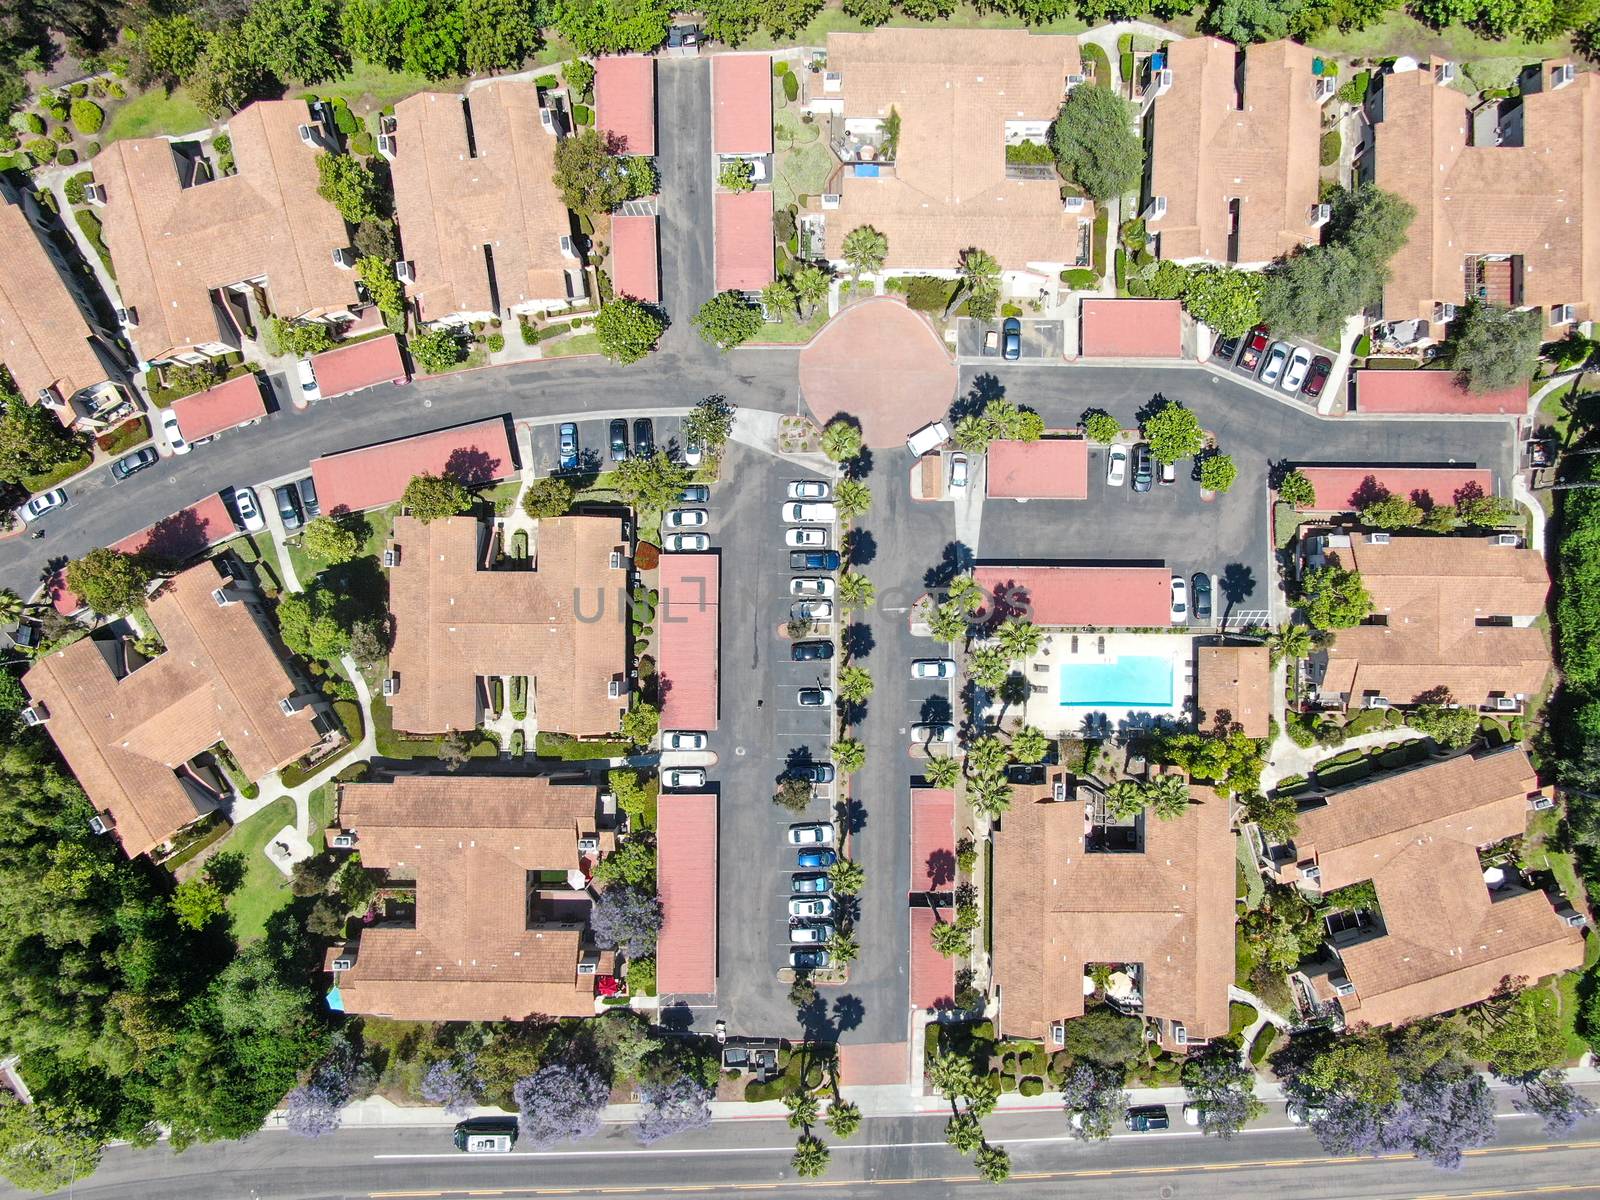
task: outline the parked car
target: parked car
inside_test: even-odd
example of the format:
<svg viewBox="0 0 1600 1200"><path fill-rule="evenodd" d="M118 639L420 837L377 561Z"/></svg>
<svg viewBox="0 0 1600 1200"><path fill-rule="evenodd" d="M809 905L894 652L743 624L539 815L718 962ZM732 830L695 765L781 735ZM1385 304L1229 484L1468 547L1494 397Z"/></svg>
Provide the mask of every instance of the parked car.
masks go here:
<svg viewBox="0 0 1600 1200"><path fill-rule="evenodd" d="M518 1129L515 1121L495 1118L479 1118L460 1122L455 1127L452 1140L457 1149L468 1154L509 1154L517 1139Z"/></svg>
<svg viewBox="0 0 1600 1200"><path fill-rule="evenodd" d="M667 47L674 49L698 47L701 43L702 35L698 25L674 25L669 28L667 38Z"/></svg>
<svg viewBox="0 0 1600 1200"><path fill-rule="evenodd" d="M691 436L686 440L683 450L683 462L690 467L697 467L703 462L703 447Z"/></svg>
<svg viewBox="0 0 1600 1200"><path fill-rule="evenodd" d="M1021 328L1020 319L1013 317L1009 317L1004 320L1002 328L1004 345L1003 358L1009 361L1014 361L1020 359L1020 340Z"/></svg>
<svg viewBox="0 0 1600 1200"><path fill-rule="evenodd" d="M1214 342L1211 356L1213 360L1227 364L1231 364L1238 354L1242 339L1238 337L1227 338L1219 337Z"/></svg>
<svg viewBox="0 0 1600 1200"><path fill-rule="evenodd" d="M945 658L913 660L911 675L912 679L950 679L955 675L956 664L954 660Z"/></svg>
<svg viewBox="0 0 1600 1200"><path fill-rule="evenodd" d="M820 621L831 620L833 616L833 605L831 600L823 599L813 599L809 600L796 600L791 607L791 616L793 620L810 621Z"/></svg>
<svg viewBox="0 0 1600 1200"><path fill-rule="evenodd" d="M918 743L929 744L937 743L952 744L956 741L956 730L954 725L947 723L923 723L912 726L913 737Z"/></svg>
<svg viewBox="0 0 1600 1200"><path fill-rule="evenodd" d="M831 881L826 875L804 874L792 874L791 879L791 893L798 895L825 895L831 892Z"/></svg>
<svg viewBox="0 0 1600 1200"><path fill-rule="evenodd" d="M798 824L789 827L787 834L789 844L796 846L816 845L829 846L833 844L834 836L834 829L831 823L817 822Z"/></svg>
<svg viewBox="0 0 1600 1200"><path fill-rule="evenodd" d="M142 470L155 464L159 459L159 454L151 447L143 447L114 461L110 466L110 472L115 480L121 481Z"/></svg>
<svg viewBox="0 0 1600 1200"><path fill-rule="evenodd" d="M828 534L826 530L820 529L795 527L787 529L785 533L785 545L791 548L825 548L828 543Z"/></svg>
<svg viewBox="0 0 1600 1200"><path fill-rule="evenodd" d="M826 944L833 936L834 928L831 922L793 924L789 931L789 940L791 944L820 946Z"/></svg>
<svg viewBox="0 0 1600 1200"><path fill-rule="evenodd" d="M662 786L668 789L704 788L706 781L706 773L702 768L667 768L661 772Z"/></svg>
<svg viewBox="0 0 1600 1200"><path fill-rule="evenodd" d="M1332 363L1326 356L1318 355L1312 361L1302 388L1302 394L1312 398L1319 397L1326 385L1331 373Z"/></svg>
<svg viewBox="0 0 1600 1200"><path fill-rule="evenodd" d="M1199 1103L1186 1103L1183 1107L1182 1113L1184 1124L1195 1128L1199 1126L1203 1113L1203 1105Z"/></svg>
<svg viewBox="0 0 1600 1200"><path fill-rule="evenodd" d="M655 451L653 436L653 424L650 418L639 418L634 421L633 428L633 450L636 455L643 458L647 458L653 455Z"/></svg>
<svg viewBox="0 0 1600 1200"><path fill-rule="evenodd" d="M1292 394L1298 392L1306 379L1312 360L1309 350L1298 345L1293 349L1279 386L1283 390Z"/></svg>
<svg viewBox="0 0 1600 1200"><path fill-rule="evenodd" d="M296 363L296 374L304 399L311 402L320 398L319 387L312 364L308 359L302 359Z"/></svg>
<svg viewBox="0 0 1600 1200"><path fill-rule="evenodd" d="M692 484L683 488L679 495L679 501L683 503L698 504L704 504L709 502L709 486L701 484Z"/></svg>
<svg viewBox="0 0 1600 1200"><path fill-rule="evenodd" d="M274 496L281 521L286 531L298 528L304 523L297 490L291 485L283 485L274 489Z"/></svg>
<svg viewBox="0 0 1600 1200"><path fill-rule="evenodd" d="M1170 605L1170 622L1175 625L1185 623L1187 619L1188 607L1187 585L1182 577L1174 574L1171 578Z"/></svg>
<svg viewBox="0 0 1600 1200"><path fill-rule="evenodd" d="M951 456L951 465L949 485L949 491L964 491L967 487L969 471L969 463L967 457L964 453L957 452Z"/></svg>
<svg viewBox="0 0 1600 1200"><path fill-rule="evenodd" d="M668 731L662 734L661 742L663 751L700 751L707 748L707 736L704 732L692 731Z"/></svg>
<svg viewBox="0 0 1600 1200"><path fill-rule="evenodd" d="M834 504L822 502L790 502L783 505L782 518L785 522L830 525L837 519L837 512Z"/></svg>
<svg viewBox="0 0 1600 1200"><path fill-rule="evenodd" d="M831 688L824 687L801 688L797 692L797 704L802 707L832 707L834 700L834 695Z"/></svg>
<svg viewBox="0 0 1600 1200"><path fill-rule="evenodd" d="M798 970L816 970L827 969L832 959L827 949L817 948L797 948L790 951L789 960L791 968Z"/></svg>
<svg viewBox="0 0 1600 1200"><path fill-rule="evenodd" d="M559 466L562 471L576 470L579 464L579 446L577 428L574 423L562 423L559 428Z"/></svg>
<svg viewBox="0 0 1600 1200"><path fill-rule="evenodd" d="M826 660L832 658L834 649L833 644L827 641L807 641L791 643L791 661L811 661Z"/></svg>
<svg viewBox="0 0 1600 1200"><path fill-rule="evenodd" d="M1127 449L1121 446L1113 445L1108 448L1107 460L1106 481L1108 486L1117 487L1123 486L1128 469L1129 457Z"/></svg>
<svg viewBox="0 0 1600 1200"><path fill-rule="evenodd" d="M950 430L943 421L935 421L914 432L907 440L908 449L914 457L920 458L945 444L950 439Z"/></svg>
<svg viewBox="0 0 1600 1200"><path fill-rule="evenodd" d="M834 580L823 577L796 577L791 579L790 586L790 594L796 596L831 597L835 590Z"/></svg>
<svg viewBox="0 0 1600 1200"><path fill-rule="evenodd" d="M1193 575L1191 581L1192 607L1194 618L1200 621L1209 621L1212 616L1212 585L1210 575L1201 571Z"/></svg>
<svg viewBox="0 0 1600 1200"><path fill-rule="evenodd" d="M806 763L795 767L790 772L790 777L819 784L832 782L835 778L835 769L832 763Z"/></svg>
<svg viewBox="0 0 1600 1200"><path fill-rule="evenodd" d="M790 482L787 486L787 497L792 500L827 500L831 493L831 487L827 482L814 480L800 480Z"/></svg>
<svg viewBox="0 0 1600 1200"><path fill-rule="evenodd" d="M834 912L834 904L831 898L826 896L815 898L799 898L788 900L788 913L791 918L816 920L831 918Z"/></svg>
<svg viewBox="0 0 1600 1200"><path fill-rule="evenodd" d="M1269 344L1269 335L1266 326L1257 326L1251 332L1236 365L1237 369L1253 375L1259 366L1261 359Z"/></svg>
<svg viewBox="0 0 1600 1200"><path fill-rule="evenodd" d="M16 514L25 524L37 520L50 511L63 507L68 503L68 496L62 488L56 488L37 494L26 501L16 510Z"/></svg>
<svg viewBox="0 0 1600 1200"><path fill-rule="evenodd" d="M173 409L169 408L162 411L160 422L163 433L174 455L183 455L189 453L191 448L182 435L177 414Z"/></svg>
<svg viewBox="0 0 1600 1200"><path fill-rule="evenodd" d="M820 848L802 849L797 852L797 866L804 869L826 869L832 867L837 861L837 855L831 848Z"/></svg>
<svg viewBox="0 0 1600 1200"><path fill-rule="evenodd" d="M629 453L628 428L626 419L616 418L611 421L609 425L610 459L614 462L621 462L627 460Z"/></svg>
<svg viewBox="0 0 1600 1200"><path fill-rule="evenodd" d="M1161 485L1166 486L1172 485L1175 481L1177 476L1176 463L1160 463L1159 468L1159 481Z"/></svg>
<svg viewBox="0 0 1600 1200"><path fill-rule="evenodd" d="M1134 448L1133 463L1132 490L1137 493L1148 493L1151 489L1154 480L1153 457L1147 444L1141 443Z"/></svg>
<svg viewBox="0 0 1600 1200"><path fill-rule="evenodd" d="M258 532L264 529L266 523L252 488L243 487L234 489L235 506L244 529L248 532Z"/></svg>
<svg viewBox="0 0 1600 1200"><path fill-rule="evenodd" d="M666 536L664 544L665 549L672 552L696 552L708 550L710 543L708 535L701 533L674 533Z"/></svg>
<svg viewBox="0 0 1600 1200"><path fill-rule="evenodd" d="M1269 387L1277 385L1286 365L1290 352L1289 344L1280 340L1272 345L1265 358L1259 376L1260 382Z"/></svg>
<svg viewBox="0 0 1600 1200"><path fill-rule="evenodd" d="M791 570L814 570L833 571L838 570L841 564L841 558L838 552L829 550L820 551L793 551L790 555Z"/></svg>
<svg viewBox="0 0 1600 1200"><path fill-rule="evenodd" d="M1169 1125L1168 1111L1165 1106L1157 1105L1133 1107L1127 1111L1126 1122L1129 1130L1135 1132L1143 1132L1168 1129Z"/></svg>
<svg viewBox="0 0 1600 1200"><path fill-rule="evenodd" d="M304 511L308 520L320 516L320 505L312 476L308 475L298 480L296 484Z"/></svg>
<svg viewBox="0 0 1600 1200"><path fill-rule="evenodd" d="M708 523L708 515L705 509L674 509L667 513L663 521L663 527L671 529L694 528L703 526Z"/></svg>

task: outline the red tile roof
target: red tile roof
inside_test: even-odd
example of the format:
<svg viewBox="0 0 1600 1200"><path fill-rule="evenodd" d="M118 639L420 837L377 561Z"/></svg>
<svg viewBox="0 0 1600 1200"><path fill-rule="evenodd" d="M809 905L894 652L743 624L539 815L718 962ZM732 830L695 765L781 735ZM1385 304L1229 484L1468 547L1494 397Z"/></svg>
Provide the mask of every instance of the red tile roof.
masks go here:
<svg viewBox="0 0 1600 1200"><path fill-rule="evenodd" d="M662 729L710 731L717 728L719 711L720 601L720 557L714 553L697 554L664 554L660 557L658 586L661 606L660 637L657 668L662 690Z"/></svg>
<svg viewBox="0 0 1600 1200"><path fill-rule="evenodd" d="M770 55L763 54L720 54L712 59L712 93L714 105L714 152L720 155L767 154L772 153L772 95L773 79Z"/></svg>
<svg viewBox="0 0 1600 1200"><path fill-rule="evenodd" d="M953 791L938 789L913 789L911 795L912 808L911 819L912 858L910 887L915 892L953 890L956 871L954 825L955 800Z"/></svg>
<svg viewBox="0 0 1600 1200"><path fill-rule="evenodd" d="M999 441L991 443L986 455L986 491L989 498L1032 499L1084 499L1087 495L1088 462L1086 441L1079 438L1047 438L1035 442Z"/></svg>
<svg viewBox="0 0 1600 1200"><path fill-rule="evenodd" d="M977 567L974 574L978 583L1003 611L1012 615L1028 614L1035 623L1046 626L1158 627L1169 624L1171 572L1162 567L1089 566L1017 566L991 565Z"/></svg>
<svg viewBox="0 0 1600 1200"><path fill-rule="evenodd" d="M1315 511L1352 511L1386 494L1407 498L1424 495L1434 504L1445 505L1453 503L1455 495L1464 488L1474 484L1486 495L1493 495L1493 480L1491 471L1449 467L1387 467L1381 466L1303 467L1299 470L1312 484L1315 491L1315 502L1302 508Z"/></svg>
<svg viewBox="0 0 1600 1200"><path fill-rule="evenodd" d="M1357 411L1367 413L1490 414L1521 415L1527 411L1528 392L1524 384L1494 392L1475 393L1462 386L1454 372L1443 370L1386 370L1364 369L1355 371L1352 379Z"/></svg>
<svg viewBox="0 0 1600 1200"><path fill-rule="evenodd" d="M915 906L909 910L910 934L910 997L912 1005L919 1009L949 1008L954 1006L956 961L952 958L946 958L933 947L931 931L938 918L934 909Z"/></svg>
<svg viewBox="0 0 1600 1200"><path fill-rule="evenodd" d="M626 141L627 153L651 157L656 153L655 64L653 58L638 56L605 56L596 61L594 85L596 120L601 130L619 135Z"/></svg>
<svg viewBox="0 0 1600 1200"><path fill-rule="evenodd" d="M1171 358L1181 357L1181 305L1175 300L1129 299L1102 299L1086 299L1082 302L1080 352L1083 357L1148 357Z"/></svg>
<svg viewBox="0 0 1600 1200"><path fill-rule="evenodd" d="M180 428L186 440L193 441L216 434L264 416L266 411L257 374L248 373L201 392L175 400L171 406L178 418Z"/></svg>
<svg viewBox="0 0 1600 1200"><path fill-rule="evenodd" d="M657 993L705 996L716 992L718 797L706 794L664 794L658 802L658 886L664 917L657 944Z"/></svg>
<svg viewBox="0 0 1600 1200"><path fill-rule="evenodd" d="M409 376L400 353L397 336L391 335L337 348L315 355L311 360L322 398L331 398L384 383L404 383Z"/></svg>
<svg viewBox="0 0 1600 1200"><path fill-rule="evenodd" d="M730 290L747 291L759 290L775 280L774 266L772 193L763 190L743 193L718 193L715 198L715 285L718 292Z"/></svg>
<svg viewBox="0 0 1600 1200"><path fill-rule="evenodd" d="M652 215L614 216L612 220L612 274L616 295L629 296L648 303L658 303L660 298L657 218Z"/></svg>
<svg viewBox="0 0 1600 1200"><path fill-rule="evenodd" d="M312 475L325 512L359 511L396 502L414 475L447 472L466 483L476 484L504 478L516 471L504 419L493 419L322 456L312 462Z"/></svg>
<svg viewBox="0 0 1600 1200"><path fill-rule="evenodd" d="M214 494L114 543L110 548L128 554L139 554L147 551L174 566L184 563L216 543L235 536L238 530L220 494ZM45 586L46 596L53 607L64 615L73 615L83 607L82 601L65 586L64 569L53 573Z"/></svg>

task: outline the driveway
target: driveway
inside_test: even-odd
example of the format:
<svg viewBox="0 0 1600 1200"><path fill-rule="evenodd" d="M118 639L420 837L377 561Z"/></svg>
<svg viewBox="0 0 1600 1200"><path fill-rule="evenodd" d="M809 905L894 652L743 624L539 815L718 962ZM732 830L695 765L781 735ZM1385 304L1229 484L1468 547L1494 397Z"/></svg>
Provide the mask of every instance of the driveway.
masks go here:
<svg viewBox="0 0 1600 1200"><path fill-rule="evenodd" d="M660 175L659 226L663 305L671 324L663 340L663 349L708 363L719 355L696 334L690 322L699 306L714 295L714 231L711 216L712 177L705 164L712 162L710 75L709 60L695 58L660 58L657 62L658 113L657 118L658 141L656 162Z"/></svg>
<svg viewBox="0 0 1600 1200"><path fill-rule="evenodd" d="M1060 320L1037 320L1021 318L1020 362L1058 362L1063 355L1064 325ZM957 352L962 360L994 359L1000 362L1002 349L998 342L994 352L985 350L985 338L990 331L1002 333L1002 320L984 321L963 317L958 320L957 333Z"/></svg>

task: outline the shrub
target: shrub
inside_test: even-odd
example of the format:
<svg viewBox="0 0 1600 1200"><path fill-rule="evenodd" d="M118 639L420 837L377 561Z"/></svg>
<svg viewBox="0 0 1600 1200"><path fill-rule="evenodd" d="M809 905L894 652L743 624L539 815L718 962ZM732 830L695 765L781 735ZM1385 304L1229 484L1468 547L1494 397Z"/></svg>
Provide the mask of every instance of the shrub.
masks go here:
<svg viewBox="0 0 1600 1200"><path fill-rule="evenodd" d="M54 160L56 152L56 146L54 142L46 138L32 138L26 142L24 148L29 156L37 165Z"/></svg>
<svg viewBox="0 0 1600 1200"><path fill-rule="evenodd" d="M28 132L37 135L45 133L46 124L43 118L35 113L23 114L21 127Z"/></svg>
<svg viewBox="0 0 1600 1200"><path fill-rule="evenodd" d="M593 110L587 106L579 104L575 104L572 109L574 121L578 126L587 126L593 124Z"/></svg>
<svg viewBox="0 0 1600 1200"><path fill-rule="evenodd" d="M505 344L505 339L503 334L496 332L488 335L485 340L485 344L488 350L492 353L497 353L503 351Z"/></svg>
<svg viewBox="0 0 1600 1200"><path fill-rule="evenodd" d="M81 205L86 202L85 193L86 184L93 181L93 174L89 171L84 171L70 177L65 181L64 190L67 201L71 205Z"/></svg>
<svg viewBox="0 0 1600 1200"><path fill-rule="evenodd" d="M1019 1094L1025 1097L1036 1097L1042 1094L1044 1088L1043 1079L1030 1075L1021 1080L1017 1088Z"/></svg>
<svg viewBox="0 0 1600 1200"><path fill-rule="evenodd" d="M78 159L76 151L69 147L62 147L56 152L55 160L58 165L67 166L75 164Z"/></svg>
<svg viewBox="0 0 1600 1200"><path fill-rule="evenodd" d="M1064 270L1060 274L1061 281L1074 289L1087 289L1097 287L1100 280L1099 275L1091 269L1085 268Z"/></svg>
<svg viewBox="0 0 1600 1200"><path fill-rule="evenodd" d="M782 81L782 87L786 100L791 103L797 100L799 93L799 82L792 72L785 72Z"/></svg>
<svg viewBox="0 0 1600 1200"><path fill-rule="evenodd" d="M77 99L72 102L70 110L71 123L81 134L92 135L99 132L104 123L104 109L89 99Z"/></svg>
<svg viewBox="0 0 1600 1200"><path fill-rule="evenodd" d="M371 157L376 151L375 141L372 134L364 129L352 135L349 139L348 146L351 153L365 157Z"/></svg>

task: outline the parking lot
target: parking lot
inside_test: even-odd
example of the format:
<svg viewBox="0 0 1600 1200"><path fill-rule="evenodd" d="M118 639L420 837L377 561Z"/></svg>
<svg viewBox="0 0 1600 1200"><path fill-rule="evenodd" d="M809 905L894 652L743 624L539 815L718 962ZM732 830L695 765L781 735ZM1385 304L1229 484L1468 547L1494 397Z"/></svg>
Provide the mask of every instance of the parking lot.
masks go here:
<svg viewBox="0 0 1600 1200"><path fill-rule="evenodd" d="M590 418L577 421L577 439L578 471L591 473L607 468L613 461L610 433L611 419ZM636 428L642 420L650 422L651 438L654 448L675 454L681 450L682 422L680 417L655 415L643 418L632 416L616 419L625 421L627 432L627 454L634 454L638 444ZM556 473L560 464L560 424L542 423L532 427L532 466L538 475Z"/></svg>
<svg viewBox="0 0 1600 1200"><path fill-rule="evenodd" d="M1242 383L1269 392L1277 398L1302 404L1313 410L1333 404L1342 412L1346 378L1331 375L1337 354L1304 339L1276 338L1264 332L1253 330L1244 337L1230 341L1220 338L1215 341L1209 362L1214 368L1225 371Z"/></svg>
<svg viewBox="0 0 1600 1200"><path fill-rule="evenodd" d="M1060 321L1019 318L1020 330L1019 361L1059 361L1063 353L1064 326ZM1002 320L984 321L962 317L957 322L957 352L962 359L1003 358ZM995 347L985 346L989 332L997 333Z"/></svg>

